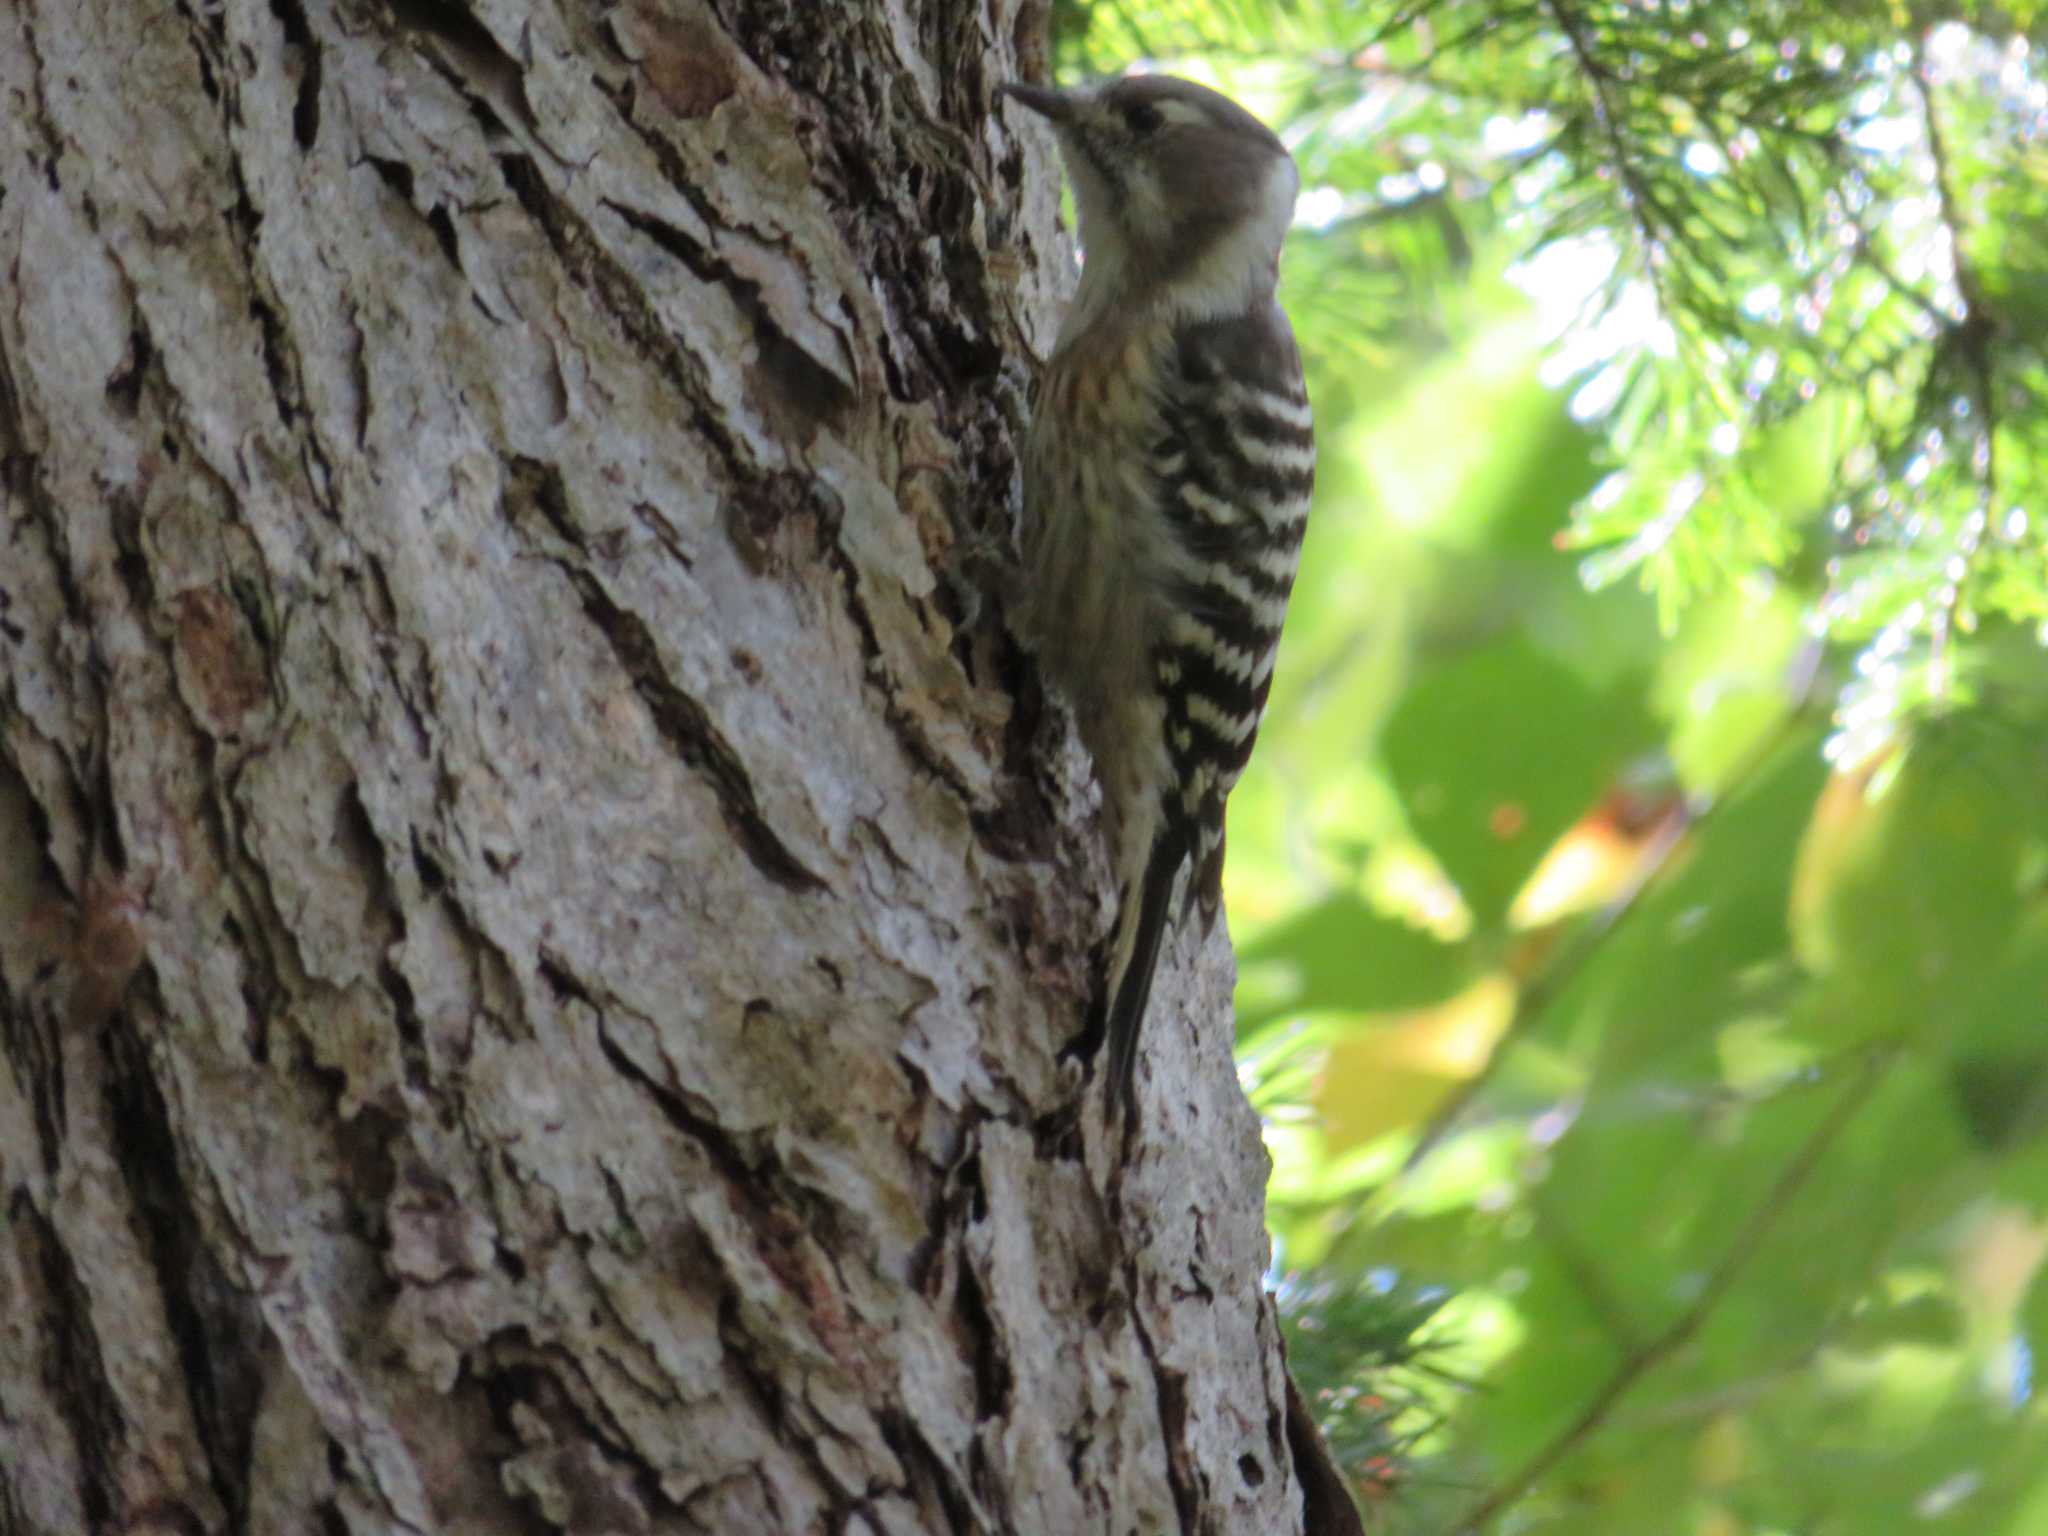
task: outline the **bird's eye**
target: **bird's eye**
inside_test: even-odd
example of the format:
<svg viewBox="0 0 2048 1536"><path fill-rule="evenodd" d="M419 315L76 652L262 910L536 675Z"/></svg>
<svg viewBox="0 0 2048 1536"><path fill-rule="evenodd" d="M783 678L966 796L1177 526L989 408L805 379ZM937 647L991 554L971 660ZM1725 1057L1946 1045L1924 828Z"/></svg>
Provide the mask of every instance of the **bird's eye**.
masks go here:
<svg viewBox="0 0 2048 1536"><path fill-rule="evenodd" d="M1163 115L1157 107L1143 102L1126 108L1126 121L1133 132L1141 136L1153 133L1164 123Z"/></svg>

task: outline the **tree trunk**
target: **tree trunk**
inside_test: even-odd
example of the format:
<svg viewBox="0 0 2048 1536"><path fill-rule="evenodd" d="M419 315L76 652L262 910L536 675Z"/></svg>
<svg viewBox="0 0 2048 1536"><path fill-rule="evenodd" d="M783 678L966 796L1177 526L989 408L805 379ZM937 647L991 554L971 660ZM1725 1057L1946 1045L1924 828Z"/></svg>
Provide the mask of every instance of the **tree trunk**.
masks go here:
<svg viewBox="0 0 2048 1536"><path fill-rule="evenodd" d="M991 106L997 79L1042 65L1043 5L1032 0L0 0L0 1194L0 1532L1287 1532L1303 1524L1260 1216L1265 1156L1231 1066L1228 945L1184 934L1154 1001L1142 1129L1124 1165L1076 1041L1109 913L1085 762L1000 622L1028 383L1069 277L1050 147Z"/></svg>

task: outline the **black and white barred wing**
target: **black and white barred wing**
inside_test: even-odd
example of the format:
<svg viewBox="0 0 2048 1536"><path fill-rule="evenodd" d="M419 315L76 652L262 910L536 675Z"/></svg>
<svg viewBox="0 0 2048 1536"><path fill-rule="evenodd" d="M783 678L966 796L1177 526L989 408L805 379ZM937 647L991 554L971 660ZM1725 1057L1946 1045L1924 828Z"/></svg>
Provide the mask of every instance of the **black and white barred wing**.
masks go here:
<svg viewBox="0 0 2048 1536"><path fill-rule="evenodd" d="M1271 304L1253 314L1188 327L1179 339L1167 406L1169 437L1158 452L1164 506L1188 555L1181 601L1156 660L1166 704L1167 747L1174 766L1175 802L1164 808L1170 831L1195 863L1187 894L1211 921L1220 900L1225 802L1250 757L1271 684L1274 662L1308 513L1315 466L1313 426L1297 347L1283 311Z"/></svg>

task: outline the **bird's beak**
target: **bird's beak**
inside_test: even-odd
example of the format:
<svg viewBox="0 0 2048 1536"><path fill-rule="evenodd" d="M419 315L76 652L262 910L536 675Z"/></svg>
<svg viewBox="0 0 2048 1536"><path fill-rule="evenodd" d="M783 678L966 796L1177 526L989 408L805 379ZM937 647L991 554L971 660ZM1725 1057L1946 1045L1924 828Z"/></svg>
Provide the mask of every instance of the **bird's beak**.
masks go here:
<svg viewBox="0 0 2048 1536"><path fill-rule="evenodd" d="M1074 97L1069 94L1049 87L1032 85L1019 82L1003 82L999 88L1000 92L1026 108L1058 125L1071 121L1076 105Z"/></svg>

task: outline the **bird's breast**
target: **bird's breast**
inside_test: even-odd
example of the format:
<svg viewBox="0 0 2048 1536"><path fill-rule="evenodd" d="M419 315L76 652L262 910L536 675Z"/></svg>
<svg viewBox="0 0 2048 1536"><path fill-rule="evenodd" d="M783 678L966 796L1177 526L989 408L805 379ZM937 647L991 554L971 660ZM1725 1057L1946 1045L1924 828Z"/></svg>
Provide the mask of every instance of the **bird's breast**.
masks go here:
<svg viewBox="0 0 2048 1536"><path fill-rule="evenodd" d="M1158 392L1168 350L1165 337L1143 327L1103 326L1074 338L1055 355L1042 381L1026 455L1024 627L1046 674L1067 698L1098 761L1116 755L1109 741L1126 733L1119 716L1126 703L1149 690L1150 655L1164 621L1171 551L1161 547L1169 532L1155 505L1160 491L1153 456L1161 420Z"/></svg>

